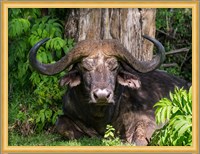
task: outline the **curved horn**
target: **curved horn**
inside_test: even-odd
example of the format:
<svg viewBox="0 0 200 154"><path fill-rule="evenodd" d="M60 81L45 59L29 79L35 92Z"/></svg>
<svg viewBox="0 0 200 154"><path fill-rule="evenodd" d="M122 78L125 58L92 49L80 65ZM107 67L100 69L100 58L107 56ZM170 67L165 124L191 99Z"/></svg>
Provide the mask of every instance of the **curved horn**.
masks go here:
<svg viewBox="0 0 200 154"><path fill-rule="evenodd" d="M133 57L131 53L118 42L115 41L112 47L115 49L112 49L113 52L109 52L112 50L106 51L104 53L110 56L114 56L120 60L127 63L128 64L133 68L139 72L144 73L146 73L154 70L158 68L162 64L165 59L165 50L163 46L160 42L153 38L144 35L143 37L150 41L157 47L158 51L157 55L151 60L147 61L140 61Z"/></svg>
<svg viewBox="0 0 200 154"><path fill-rule="evenodd" d="M29 58L29 59L31 66L39 72L46 75L53 75L59 73L72 64L75 63L83 57L89 55L88 49L83 45L83 47L81 47L81 44L84 44L84 41L82 41L83 43L80 42L78 46L76 46L67 54L58 61L56 63L50 64L44 64L39 62L36 58L37 52L40 46L49 40L49 38L47 38L40 41L33 46L30 51Z"/></svg>

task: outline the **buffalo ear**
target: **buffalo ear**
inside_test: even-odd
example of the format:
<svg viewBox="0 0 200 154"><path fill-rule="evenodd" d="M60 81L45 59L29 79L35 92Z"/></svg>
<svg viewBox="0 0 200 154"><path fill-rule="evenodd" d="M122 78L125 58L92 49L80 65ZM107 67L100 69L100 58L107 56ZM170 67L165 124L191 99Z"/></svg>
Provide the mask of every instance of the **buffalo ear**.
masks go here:
<svg viewBox="0 0 200 154"><path fill-rule="evenodd" d="M141 83L139 77L130 73L124 71L120 71L118 74L117 79L119 83L120 84L124 86L127 86L133 89L137 89L141 87Z"/></svg>
<svg viewBox="0 0 200 154"><path fill-rule="evenodd" d="M80 75L79 77L78 71L74 70L76 71L72 71L67 74L60 79L60 86L69 85L70 87L74 87L80 84L81 82Z"/></svg>

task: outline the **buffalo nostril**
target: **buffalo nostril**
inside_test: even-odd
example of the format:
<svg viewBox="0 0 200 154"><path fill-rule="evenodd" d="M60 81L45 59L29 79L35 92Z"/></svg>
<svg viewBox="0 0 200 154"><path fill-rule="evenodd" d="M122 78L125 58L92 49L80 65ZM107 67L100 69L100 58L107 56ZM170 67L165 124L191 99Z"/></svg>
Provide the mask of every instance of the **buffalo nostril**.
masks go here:
<svg viewBox="0 0 200 154"><path fill-rule="evenodd" d="M111 92L109 92L106 98L108 99L111 95Z"/></svg>
<svg viewBox="0 0 200 154"><path fill-rule="evenodd" d="M98 99L98 97L96 93L94 91L93 95L96 100Z"/></svg>

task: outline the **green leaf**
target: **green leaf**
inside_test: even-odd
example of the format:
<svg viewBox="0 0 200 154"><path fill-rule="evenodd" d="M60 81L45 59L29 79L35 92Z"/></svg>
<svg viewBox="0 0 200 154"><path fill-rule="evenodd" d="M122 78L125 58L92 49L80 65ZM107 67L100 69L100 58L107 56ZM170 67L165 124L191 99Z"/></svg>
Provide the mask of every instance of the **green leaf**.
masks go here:
<svg viewBox="0 0 200 154"><path fill-rule="evenodd" d="M178 136L182 136L191 126L192 128L192 124L185 123L180 129L178 132Z"/></svg>
<svg viewBox="0 0 200 154"><path fill-rule="evenodd" d="M166 113L167 107L163 107L161 113L161 121L163 124L166 120Z"/></svg>
<svg viewBox="0 0 200 154"><path fill-rule="evenodd" d="M44 111L45 113L44 109L42 110L41 110L39 115L41 119L41 121L43 124L45 120L45 116Z"/></svg>
<svg viewBox="0 0 200 154"><path fill-rule="evenodd" d="M172 93L170 91L169 94L169 95L172 102L174 98Z"/></svg>
<svg viewBox="0 0 200 154"><path fill-rule="evenodd" d="M46 43L45 48L48 49L50 48L50 42L52 41L48 40Z"/></svg>
<svg viewBox="0 0 200 154"><path fill-rule="evenodd" d="M27 19L19 18L14 18L16 19L11 19L13 20L9 21L8 28L8 33L9 37L13 38L18 37L22 35L30 29L30 23Z"/></svg>
<svg viewBox="0 0 200 154"><path fill-rule="evenodd" d="M53 116L52 120L52 124L55 124L58 116L59 115L55 113Z"/></svg>
<svg viewBox="0 0 200 154"><path fill-rule="evenodd" d="M53 26L56 27L63 29L63 26L60 24L56 22L55 23L54 21Z"/></svg>
<svg viewBox="0 0 200 154"><path fill-rule="evenodd" d="M45 23L49 20L50 16L44 16L42 19L42 23L44 24Z"/></svg>
<svg viewBox="0 0 200 154"><path fill-rule="evenodd" d="M63 113L63 111L62 110L58 110L57 113L58 115L62 115Z"/></svg>
<svg viewBox="0 0 200 154"><path fill-rule="evenodd" d="M73 45L74 41L74 39L68 39L67 41L68 45Z"/></svg>
<svg viewBox="0 0 200 154"><path fill-rule="evenodd" d="M171 112L172 106L168 106L167 109L166 120L169 120L171 118L171 114L172 110Z"/></svg>
<svg viewBox="0 0 200 154"><path fill-rule="evenodd" d="M38 28L40 29L37 29L38 36L40 36L41 38L42 34L42 29Z"/></svg>
<svg viewBox="0 0 200 154"><path fill-rule="evenodd" d="M63 48L64 53L67 54L69 51L69 49L66 44Z"/></svg>
<svg viewBox="0 0 200 154"><path fill-rule="evenodd" d="M42 34L42 38L46 38L50 36L49 35L48 32L44 29Z"/></svg>
<svg viewBox="0 0 200 154"><path fill-rule="evenodd" d="M62 53L61 54L61 50L57 49L56 54L57 57L60 58Z"/></svg>
<svg viewBox="0 0 200 154"><path fill-rule="evenodd" d="M192 100L192 85L189 90L189 100Z"/></svg>
<svg viewBox="0 0 200 154"><path fill-rule="evenodd" d="M104 137L104 138L108 138L109 136L109 134L105 134Z"/></svg>
<svg viewBox="0 0 200 154"><path fill-rule="evenodd" d="M62 31L60 30L56 30L54 35L56 36L54 37L62 37Z"/></svg>
<svg viewBox="0 0 200 154"><path fill-rule="evenodd" d="M47 56L48 55L44 52L41 52L41 56L43 64L44 63L48 63Z"/></svg>
<svg viewBox="0 0 200 154"><path fill-rule="evenodd" d="M46 25L42 23L40 24L39 25L39 29L44 30L46 26L44 26Z"/></svg>
<svg viewBox="0 0 200 154"><path fill-rule="evenodd" d="M46 110L45 112L45 116L48 120L49 121L50 121L52 114L52 110Z"/></svg>
<svg viewBox="0 0 200 154"><path fill-rule="evenodd" d="M34 24L31 30L31 32L36 31L37 31L38 27L39 29L39 24Z"/></svg>
<svg viewBox="0 0 200 154"><path fill-rule="evenodd" d="M161 123L161 114L162 108L160 108L156 109L156 113L155 111L156 115L156 123L159 124Z"/></svg>
<svg viewBox="0 0 200 154"><path fill-rule="evenodd" d="M174 130L175 132L179 130L185 123L185 121L177 120L176 120L173 125Z"/></svg>
<svg viewBox="0 0 200 154"><path fill-rule="evenodd" d="M35 35L31 35L29 39L29 41L32 47L33 46L40 40L40 37Z"/></svg>
<svg viewBox="0 0 200 154"><path fill-rule="evenodd" d="M53 58L51 53L49 52L46 53L47 57L47 58L49 62L53 61Z"/></svg>
<svg viewBox="0 0 200 154"><path fill-rule="evenodd" d="M48 24L52 24L56 22L58 19L50 19L48 22Z"/></svg>
<svg viewBox="0 0 200 154"><path fill-rule="evenodd" d="M55 43L55 39L51 39L50 42L50 48L53 49Z"/></svg>
<svg viewBox="0 0 200 154"><path fill-rule="evenodd" d="M176 107L176 106L172 108L172 113L175 114L179 109L179 107Z"/></svg>
<svg viewBox="0 0 200 154"><path fill-rule="evenodd" d="M39 123L40 121L40 116L38 116L36 120L36 123Z"/></svg>

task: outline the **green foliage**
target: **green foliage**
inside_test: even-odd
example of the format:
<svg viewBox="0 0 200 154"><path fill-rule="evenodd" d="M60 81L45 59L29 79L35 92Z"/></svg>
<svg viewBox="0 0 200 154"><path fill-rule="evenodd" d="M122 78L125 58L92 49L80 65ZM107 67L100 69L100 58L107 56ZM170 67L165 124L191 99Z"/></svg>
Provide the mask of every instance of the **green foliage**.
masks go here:
<svg viewBox="0 0 200 154"><path fill-rule="evenodd" d="M62 114L61 105L61 103L59 104L53 101L51 102L54 102L50 105L46 103L42 102L42 104L37 103L38 99L39 99L38 96L28 91L21 91L23 92L18 92L13 94L13 98L9 98L9 123L10 127L12 127L19 133L24 136L29 135L35 132L35 131L40 132L43 128L48 129L52 127L52 124L55 124L57 117L58 116Z"/></svg>
<svg viewBox="0 0 200 154"><path fill-rule="evenodd" d="M41 40L45 38L51 38L46 44L39 49L37 56L38 60L43 63L53 63L67 53L74 45L73 39L63 39L63 22L56 18L52 18L53 15L50 14L46 16L42 15L42 9L17 9L13 8L9 10L9 30L8 28L9 39L9 96L13 97L19 94L21 95L21 90L34 91L33 95L26 97L34 97L34 100L26 102L21 102L20 105L27 110L23 110L17 107L18 111L15 110L15 124L23 131L19 132L27 136L30 132L39 131L48 127L55 124L57 117L62 114L61 107L61 99L66 89L59 88L59 78L65 74L63 72L53 77L44 76L39 74L29 66L28 55L31 48L36 43ZM9 107L13 109L12 106L15 106L16 101L13 105L11 103ZM13 122L14 119L10 120Z"/></svg>
<svg viewBox="0 0 200 154"><path fill-rule="evenodd" d="M106 131L104 135L104 138L102 139L102 143L107 146L120 145L123 143L121 141L118 136L117 138L115 135L115 127L114 129L112 125L107 125L106 127Z"/></svg>
<svg viewBox="0 0 200 154"><path fill-rule="evenodd" d="M48 38L46 37L52 38L59 37L62 41L61 37L62 37L63 26L60 24L58 19L51 19L50 16L45 16L41 18L36 20L34 25L32 26L31 33L29 40L29 41L32 47L35 43L36 43L42 38Z"/></svg>
<svg viewBox="0 0 200 154"><path fill-rule="evenodd" d="M156 123L158 124L162 124L166 123L163 128L159 129L160 130L155 131L152 137L150 145L172 146L184 146L186 145L191 146L192 144L192 86L189 91L190 92L188 92L182 88L181 89L175 88L174 94L170 92L170 100L166 98L164 98L154 105L154 107L157 107L155 112L156 116Z"/></svg>
<svg viewBox="0 0 200 154"><path fill-rule="evenodd" d="M156 38L164 45L166 52L173 50L184 48L188 48L189 50L188 51L177 54L170 54L166 56L165 64L166 63L176 63L177 65L178 66L167 68L161 68L172 74L180 76L187 80L191 81L192 79L192 26L192 9L185 8L185 9L182 8L178 9L170 8L166 8L164 9L157 9L156 20Z"/></svg>
<svg viewBox="0 0 200 154"><path fill-rule="evenodd" d="M30 28L30 24L29 20L21 18L17 18L19 19L11 19L13 20L9 21L9 25L8 28L9 34L8 34L10 38L13 38L18 37L27 32Z"/></svg>
<svg viewBox="0 0 200 154"><path fill-rule="evenodd" d="M50 77L48 78L43 76L36 73L33 73L34 76L31 78L33 83L33 84L37 85L37 87L34 92L34 93L37 97L37 108L40 107L39 110L40 110L39 113L37 113L35 114L36 124L39 131L46 125L44 124L50 123L55 124L57 117L62 114L61 105L61 100L60 102L61 97L64 93L65 89L60 89L58 85L58 78L56 77ZM37 75L41 77L37 77L34 75Z"/></svg>
<svg viewBox="0 0 200 154"><path fill-rule="evenodd" d="M28 41L31 25L31 20L30 22L31 17L37 17L39 14L39 9L9 9L9 25L8 29L9 43L9 84L10 84L12 88L17 86L18 87L23 87L29 83L27 79L30 74L30 70L28 68L29 66L27 58L27 55L30 48ZM19 82L14 82L17 80Z"/></svg>
<svg viewBox="0 0 200 154"><path fill-rule="evenodd" d="M107 125L106 127L106 131L104 135L104 138L107 139L113 139L114 138L114 134L115 130L112 125Z"/></svg>

